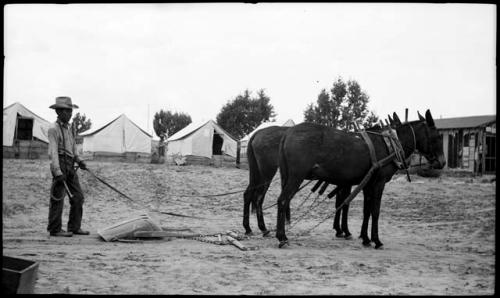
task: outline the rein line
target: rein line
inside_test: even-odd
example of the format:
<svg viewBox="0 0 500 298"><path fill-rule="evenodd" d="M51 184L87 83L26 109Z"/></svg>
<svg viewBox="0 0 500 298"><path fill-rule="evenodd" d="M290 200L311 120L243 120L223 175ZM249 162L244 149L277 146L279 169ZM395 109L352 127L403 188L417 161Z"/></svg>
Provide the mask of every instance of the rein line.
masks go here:
<svg viewBox="0 0 500 298"><path fill-rule="evenodd" d="M240 190L231 192L222 193L218 194L214 194L202 195L203 194L197 195L192 195L174 194L170 194L171 196L184 197L215 197L222 196L239 193L247 191L246 190L245 188L244 190ZM278 179L278 177L274 177L270 182L267 182L263 183L251 188L251 189L255 189L262 186L267 185L269 185Z"/></svg>

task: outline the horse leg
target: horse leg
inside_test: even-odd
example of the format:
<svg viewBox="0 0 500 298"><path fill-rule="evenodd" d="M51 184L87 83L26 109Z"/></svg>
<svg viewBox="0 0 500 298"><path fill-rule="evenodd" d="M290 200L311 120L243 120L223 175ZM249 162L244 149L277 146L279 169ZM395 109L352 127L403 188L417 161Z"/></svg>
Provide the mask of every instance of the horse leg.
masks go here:
<svg viewBox="0 0 500 298"><path fill-rule="evenodd" d="M333 228L336 232L336 237L343 237L344 235L340 226L340 219L343 208L340 211L338 208L343 202L345 198L339 193L336 196L336 201L335 205L336 209L335 214Z"/></svg>
<svg viewBox="0 0 500 298"><path fill-rule="evenodd" d="M263 234L264 237L269 235L270 232L266 227L263 214L263 207L262 209L265 193L266 192L268 187L265 187L265 189L263 192L263 194L259 194L258 199L256 205L256 214L259 228Z"/></svg>
<svg viewBox="0 0 500 298"><path fill-rule="evenodd" d="M264 237L268 236L270 232L266 227L263 214L263 208L262 208L265 196L269 188L273 178L276 173L277 169L261 169L261 177L258 185L261 185L256 189L256 193L255 195L256 199L255 203L256 209L256 215L259 228L263 234Z"/></svg>
<svg viewBox="0 0 500 298"><path fill-rule="evenodd" d="M282 190L278 198L278 204L276 232L276 237L279 241L279 248L283 247L284 245L288 244L288 240L286 236L285 229L285 220L287 209L289 207L290 201L297 191L302 181L298 179L291 180L287 180L285 184L283 185Z"/></svg>
<svg viewBox="0 0 500 298"><path fill-rule="evenodd" d="M352 235L349 230L348 227L348 218L349 204L347 204L347 205L343 207L341 211L342 215L342 224L341 229L344 235L344 238L350 240L348 239L352 239ZM343 197L342 202L348 197L351 192L351 186L345 188L343 188L339 194Z"/></svg>
<svg viewBox="0 0 500 298"><path fill-rule="evenodd" d="M382 247L383 245L379 238L378 231L378 222L380 211L381 201L383 190L384 190L385 182L379 182L373 187L372 203L371 214L372 218L372 222L371 239L375 244L375 248L378 249Z"/></svg>
<svg viewBox="0 0 500 298"><path fill-rule="evenodd" d="M288 225L290 225L291 221L290 209L290 205L288 205L285 211L285 223Z"/></svg>
<svg viewBox="0 0 500 298"><path fill-rule="evenodd" d="M247 235L251 235L252 231L250 227L249 219L250 213L250 204L252 203L253 199L253 192L251 189L251 185L249 185L244 193L244 198L243 219L243 226L245 230L245 234Z"/></svg>
<svg viewBox="0 0 500 298"><path fill-rule="evenodd" d="M370 246L370 242L371 242L368 236L368 225L371 212L371 201L366 192L366 191L363 190L364 195L363 208L363 220L361 228L360 238L363 240L362 243L365 246Z"/></svg>

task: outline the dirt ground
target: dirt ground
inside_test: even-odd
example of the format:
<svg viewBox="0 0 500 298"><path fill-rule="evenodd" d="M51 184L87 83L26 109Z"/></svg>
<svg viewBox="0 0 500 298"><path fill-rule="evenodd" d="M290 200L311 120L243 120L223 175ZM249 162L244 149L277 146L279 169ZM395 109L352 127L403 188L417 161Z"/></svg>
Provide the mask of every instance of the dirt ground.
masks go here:
<svg viewBox="0 0 500 298"><path fill-rule="evenodd" d="M248 171L244 169L103 162L89 161L88 165L96 174L134 199L130 202L100 183L88 173L79 171L80 180L86 197L82 227L91 231L91 235L68 238L50 237L46 231L51 177L47 160L4 160L2 177L3 191L3 254L39 262L38 278L34 291L38 294L60 293L81 294L195 294L280 295L487 295L495 293L495 204L496 182L490 182L493 176L471 177L454 177L444 174L439 178L425 178L413 175L411 184L401 175L396 175L385 187L378 229L384 249L365 248L358 237L362 219L362 198L359 194L351 204L349 225L354 237L351 241L335 237L330 219L309 232L309 230L334 210L334 200L326 200L295 226L293 220L299 218L309 207L311 199L299 208L312 185L299 192L292 202L292 224L286 233L291 244L280 250L273 232L270 237L262 237L257 227L255 215L251 214L251 223L255 235L240 242L257 250L242 251L232 245L218 245L190 239L152 240L131 243L103 241L96 231L146 213L162 226L172 228L190 228L193 232L211 234L233 230L243 234L242 219L242 193L207 198L195 195L217 194L242 190L247 186ZM274 203L279 193L279 179L271 185L264 207ZM273 229L276 223L276 207L265 210L267 228ZM158 211L174 212L207 218L201 219L175 217ZM67 223L69 205L66 199L62 225Z"/></svg>

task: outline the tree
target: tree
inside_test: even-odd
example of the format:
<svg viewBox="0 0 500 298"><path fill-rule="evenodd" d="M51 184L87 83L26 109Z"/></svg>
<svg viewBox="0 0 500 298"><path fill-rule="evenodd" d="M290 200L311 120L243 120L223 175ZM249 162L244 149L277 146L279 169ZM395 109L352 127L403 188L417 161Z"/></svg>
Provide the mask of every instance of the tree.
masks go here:
<svg viewBox="0 0 500 298"><path fill-rule="evenodd" d="M251 92L246 90L235 98L224 105L216 118L217 123L225 130L238 139L241 138L250 132L263 122L274 120L275 116L274 108L270 103L270 98L265 93L264 89L262 89L257 92L257 97L251 99Z"/></svg>
<svg viewBox="0 0 500 298"><path fill-rule="evenodd" d="M79 112L73 117L72 123L73 129L75 129L76 134L79 134L91 128L92 124L90 119L87 119L85 114L82 115L81 116Z"/></svg>
<svg viewBox="0 0 500 298"><path fill-rule="evenodd" d="M192 122L191 117L187 114L175 112L167 111L160 110L159 112L155 113L153 121L153 127L156 134L160 139L162 143L165 139L179 131L186 126Z"/></svg>
<svg viewBox="0 0 500 298"><path fill-rule="evenodd" d="M304 121L315 123L331 127L335 127L346 131L353 130L353 122L359 126L368 127L372 126L378 122L378 118L373 111L368 111L367 106L369 101L369 97L361 88L358 82L351 80L344 82L341 77L334 82L329 94L324 88L320 93L315 104L309 104L304 112Z"/></svg>

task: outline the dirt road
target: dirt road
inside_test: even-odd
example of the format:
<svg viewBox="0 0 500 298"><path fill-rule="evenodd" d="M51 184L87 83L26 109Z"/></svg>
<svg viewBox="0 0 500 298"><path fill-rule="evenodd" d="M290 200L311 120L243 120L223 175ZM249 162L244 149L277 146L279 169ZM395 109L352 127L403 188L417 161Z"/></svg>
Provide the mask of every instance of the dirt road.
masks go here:
<svg viewBox="0 0 500 298"><path fill-rule="evenodd" d="M40 262L35 293L106 294L152 294L339 295L458 295L493 294L495 275L495 184L487 177L469 177L455 178L444 175L440 178L424 178L413 175L411 184L402 176L396 176L385 187L378 230L385 249L364 248L358 238L362 217L362 198L360 194L351 204L349 225L355 239L334 238L331 219L309 232L307 231L334 210L334 200L327 200L286 233L291 245L280 250L273 233L266 239L259 234L254 214L250 221L256 235L240 241L246 246L258 248L252 251L242 251L231 245L218 245L189 239L149 240L136 243L104 242L96 232L114 224L146 213L162 226L174 228L189 228L198 233L215 233L233 230L243 233L242 220L242 193L210 198L195 196L202 194L215 194L245 189L248 179L248 170L194 166L183 167L147 164L88 162L89 168L135 200L131 202L113 192L86 172L79 173L85 196L83 227L91 231L91 235L68 238L49 237L46 231L50 177L48 161L3 159L3 254ZM308 202L297 208L310 190L308 186L292 200L292 223L309 207ZM263 206L274 203L279 193L279 181L274 181ZM266 225L272 229L276 222L276 211L274 207L265 211ZM207 218L198 219L169 216L158 211L182 213ZM63 222L66 226L69 206L66 200Z"/></svg>

